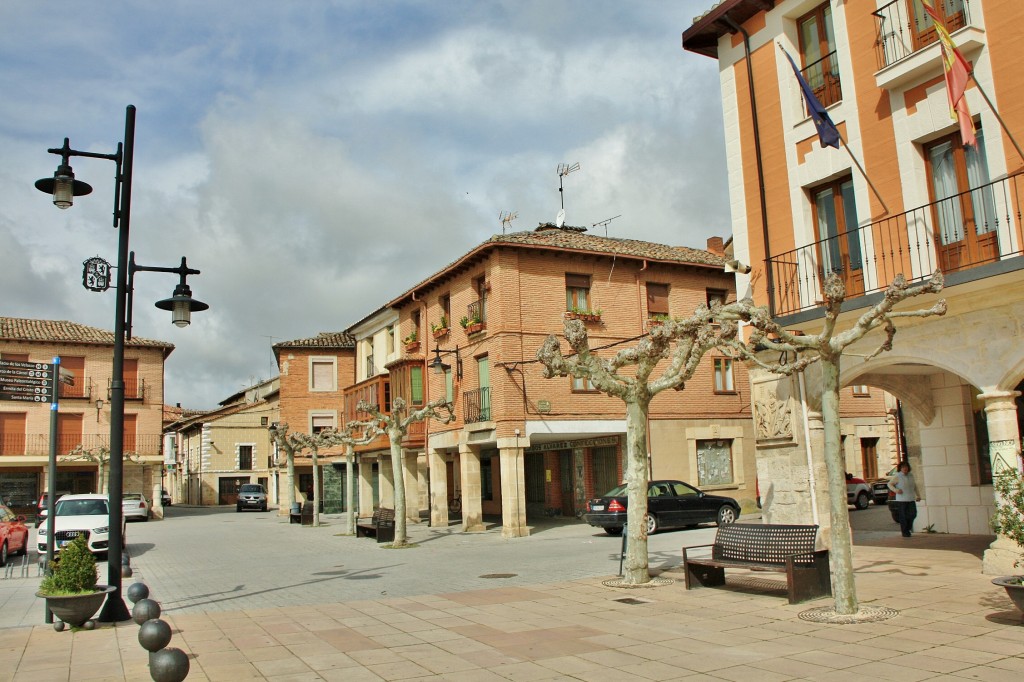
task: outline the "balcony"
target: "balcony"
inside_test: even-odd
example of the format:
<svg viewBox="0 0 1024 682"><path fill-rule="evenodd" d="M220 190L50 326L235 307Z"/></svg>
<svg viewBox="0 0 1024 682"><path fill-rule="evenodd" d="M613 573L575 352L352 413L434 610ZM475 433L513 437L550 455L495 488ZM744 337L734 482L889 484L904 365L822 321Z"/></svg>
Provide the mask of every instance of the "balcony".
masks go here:
<svg viewBox="0 0 1024 682"><path fill-rule="evenodd" d="M60 390L59 397L62 399L84 399L89 400L92 396L92 380L87 377L76 377L74 385L63 384L59 384Z"/></svg>
<svg viewBox="0 0 1024 682"><path fill-rule="evenodd" d="M467 424L485 421L489 421L491 417L490 387L483 387L473 390L463 392L464 420Z"/></svg>
<svg viewBox="0 0 1024 682"><path fill-rule="evenodd" d="M937 267L946 275L963 272L968 280L970 270L1022 255L1021 195L1024 190L1024 173L1018 173L928 204L772 257L767 263L772 277L773 317L786 316L814 309L821 304L821 286L826 275L835 272L845 280L848 300L883 291L900 272L910 281L926 280Z"/></svg>
<svg viewBox="0 0 1024 682"><path fill-rule="evenodd" d="M837 53L833 51L804 68L801 72L816 97L823 107L827 107L842 100L842 89L838 66Z"/></svg>
<svg viewBox="0 0 1024 682"><path fill-rule="evenodd" d="M391 391L390 376L386 374L380 374L346 388L344 392L344 422L359 421L368 421L371 417L370 413L357 410L358 404L363 401L372 405L377 405L382 414L390 414L391 408ZM356 447L356 452L378 449L389 446L387 436L382 436L373 440L370 444Z"/></svg>
<svg viewBox="0 0 1024 682"><path fill-rule="evenodd" d="M48 434L0 434L0 456L48 456L50 442ZM63 456L80 445L86 449L101 448L109 448L109 434L92 434L80 435L60 434L57 438L57 455ZM159 434L142 435L125 434L123 442L123 452L147 456L161 454L162 438Z"/></svg>
<svg viewBox="0 0 1024 682"><path fill-rule="evenodd" d="M143 400L145 395L145 380L141 379L133 380L129 379L125 379L124 386L124 400ZM108 401L111 397L111 380L108 379L107 397Z"/></svg>
<svg viewBox="0 0 1024 682"><path fill-rule="evenodd" d="M931 19L920 7L920 3L913 0L895 0L873 12L876 25L875 51L878 69L883 69L938 41L938 36ZM970 24L969 0L935 0L934 5L947 30L952 33Z"/></svg>

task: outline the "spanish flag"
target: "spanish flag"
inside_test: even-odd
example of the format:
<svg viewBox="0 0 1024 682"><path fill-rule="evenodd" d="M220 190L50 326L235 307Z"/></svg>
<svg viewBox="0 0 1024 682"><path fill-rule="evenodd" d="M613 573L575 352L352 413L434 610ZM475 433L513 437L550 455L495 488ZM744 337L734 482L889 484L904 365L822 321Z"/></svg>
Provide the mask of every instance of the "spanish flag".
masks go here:
<svg viewBox="0 0 1024 682"><path fill-rule="evenodd" d="M966 145L976 146L975 129L969 108L964 94L973 68L955 46L947 29L929 0L922 0L923 8L931 18L941 45L945 79L950 106L950 117L959 120L962 141Z"/></svg>

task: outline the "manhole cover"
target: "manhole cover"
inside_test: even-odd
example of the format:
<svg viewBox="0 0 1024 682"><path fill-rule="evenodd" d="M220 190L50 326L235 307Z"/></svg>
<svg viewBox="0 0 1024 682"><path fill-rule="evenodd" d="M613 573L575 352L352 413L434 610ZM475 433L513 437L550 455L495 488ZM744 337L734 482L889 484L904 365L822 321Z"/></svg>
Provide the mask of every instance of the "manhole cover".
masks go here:
<svg viewBox="0 0 1024 682"><path fill-rule="evenodd" d="M887 620L899 615L900 611L888 607L870 606L861 606L856 614L837 614L834 606L809 609L799 613L799 618L806 621L829 624L854 624Z"/></svg>
<svg viewBox="0 0 1024 682"><path fill-rule="evenodd" d="M517 576L517 574L507 573L495 573L491 574L485 574L478 577L486 579L503 579L515 577Z"/></svg>
<svg viewBox="0 0 1024 682"><path fill-rule="evenodd" d="M632 605L651 603L647 601L630 597L612 600L621 603Z"/></svg>

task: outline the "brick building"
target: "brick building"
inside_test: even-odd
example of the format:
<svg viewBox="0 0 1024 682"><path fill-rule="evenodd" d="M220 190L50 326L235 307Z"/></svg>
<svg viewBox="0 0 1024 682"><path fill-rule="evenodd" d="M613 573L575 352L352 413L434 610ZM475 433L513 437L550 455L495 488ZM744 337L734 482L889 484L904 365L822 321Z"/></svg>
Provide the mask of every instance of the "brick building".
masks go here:
<svg viewBox="0 0 1024 682"><path fill-rule="evenodd" d="M849 349L840 379L843 385L884 389L896 396L908 456L923 492L917 524L942 532L988 534L993 504L992 471L1020 466L1021 396L1024 362L1020 320L1024 317L1024 236L1020 216L1024 159L1008 131L1024 132L1024 60L1017 33L1024 18L1024 3L1007 0L946 0L933 2L941 22L974 70L964 92L977 142L951 117L938 31L919 0L828 3L819 0L723 0L683 31L683 49L718 60L723 104L735 256L754 267L751 275L737 274L738 291L749 292L783 324L814 334L825 322L818 302L823 276L835 272L843 278L849 295L837 328L849 327L899 273L914 282L942 269L948 310L944 317L900 320L893 350L865 360L880 340L876 335ZM756 433L762 489L771 487L775 504L765 505L766 518L779 522L828 521L819 495L816 509L806 453L812 451L811 469L821 473L821 422L814 374L807 375L807 390L796 381L752 374L752 392L758 423L810 424L810 428ZM850 149L822 147L791 66L778 47L786 48ZM985 571L1006 574L1016 556L1011 542L999 537L985 556ZM907 302L902 309L926 308L940 297L931 295Z"/></svg>
<svg viewBox="0 0 1024 682"><path fill-rule="evenodd" d="M60 386L57 441L58 467L56 490L62 493L96 492L99 484L98 467L108 468L110 425L109 389L111 380L114 339L112 332L72 322L0 317L0 360L51 363L54 357L61 357L61 367L74 375L74 384ZM170 343L135 337L125 343L124 491L141 492L159 501L164 373L164 362L175 347ZM50 441L50 402L38 403L2 400L0 404L0 497L20 514L34 514L38 498L47 488L47 466ZM78 446L93 453L94 460L69 458L67 454Z"/></svg>

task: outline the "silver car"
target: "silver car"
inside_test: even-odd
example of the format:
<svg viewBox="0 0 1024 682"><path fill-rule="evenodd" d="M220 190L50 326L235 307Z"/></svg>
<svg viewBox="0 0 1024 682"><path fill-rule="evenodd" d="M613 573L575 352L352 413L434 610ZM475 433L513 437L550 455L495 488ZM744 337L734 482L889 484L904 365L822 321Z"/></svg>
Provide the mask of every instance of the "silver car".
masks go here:
<svg viewBox="0 0 1024 682"><path fill-rule="evenodd" d="M236 512L240 512L244 509L257 509L261 511L267 511L268 504L266 491L262 484L242 484L239 489L236 507Z"/></svg>

